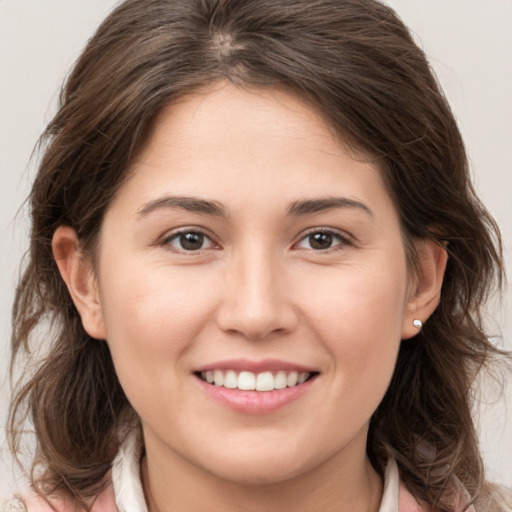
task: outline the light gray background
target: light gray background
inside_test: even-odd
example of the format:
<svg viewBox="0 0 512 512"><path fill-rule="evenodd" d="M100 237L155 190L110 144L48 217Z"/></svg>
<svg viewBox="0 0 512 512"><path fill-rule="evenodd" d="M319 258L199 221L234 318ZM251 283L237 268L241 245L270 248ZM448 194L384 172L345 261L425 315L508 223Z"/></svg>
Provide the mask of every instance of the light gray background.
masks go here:
<svg viewBox="0 0 512 512"><path fill-rule="evenodd" d="M10 327L10 309L13 297L17 268L27 244L26 212L22 211L15 219L16 214L25 197L34 174L34 164L28 165L32 149L40 133L53 114L60 84L86 41L98 24L116 3L112 0L0 0L0 299L0 419L4 419L8 394L6 367ZM506 249L507 269L512 270L512 0L388 0L389 4L393 6L415 33L418 41L428 54L457 117L466 140L478 191L502 228ZM507 410L512 404L512 393L509 388L507 399L494 404L482 406L477 413L481 424L481 441L490 478L512 486L512 412ZM512 349L512 295L509 289L507 301L489 316L498 322L492 330L501 329L505 346ZM4 442L4 427L0 431L0 495L4 495L13 484L13 472Z"/></svg>

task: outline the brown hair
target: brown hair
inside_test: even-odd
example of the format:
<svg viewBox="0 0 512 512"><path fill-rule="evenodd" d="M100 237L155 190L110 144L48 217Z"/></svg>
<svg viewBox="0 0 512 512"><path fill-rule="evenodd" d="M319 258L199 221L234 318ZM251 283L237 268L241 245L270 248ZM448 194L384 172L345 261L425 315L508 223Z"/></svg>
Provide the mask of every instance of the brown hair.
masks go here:
<svg viewBox="0 0 512 512"><path fill-rule="evenodd" d="M132 160L159 110L179 97L220 80L253 87L284 87L304 98L323 114L338 134L355 147L378 158L399 212L407 248L415 238L429 238L447 246L449 258L439 306L416 339L402 343L390 388L371 420L367 451L375 467L381 472L389 453L396 458L404 482L417 499L442 512L450 511L450 494L456 475L473 498L482 491L483 469L471 413L473 383L479 371L500 353L489 341L483 330L481 307L494 284L500 284L503 276L499 231L471 188L464 146L456 122L424 56L392 9L372 0L126 0L104 21L81 55L62 92L59 110L41 139L44 152L30 197L32 220L30 257L18 287L13 312L12 366L25 351L29 365L31 348L48 344L34 371L20 380L8 420L13 450L19 445L23 421L30 416L38 442L32 476L33 484L46 493L56 492L81 499L97 492L116 452L122 430L137 419L118 382L106 343L89 338L53 260L51 241L57 227L65 225L75 228L84 250L93 256L105 210L121 185ZM51 326L43 340L36 328L42 324Z"/></svg>

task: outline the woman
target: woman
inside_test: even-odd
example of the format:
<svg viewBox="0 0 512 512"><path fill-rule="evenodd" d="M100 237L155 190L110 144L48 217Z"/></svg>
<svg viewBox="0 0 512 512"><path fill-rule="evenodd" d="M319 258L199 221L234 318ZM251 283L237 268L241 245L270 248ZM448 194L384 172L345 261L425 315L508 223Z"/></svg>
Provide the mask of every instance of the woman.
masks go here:
<svg viewBox="0 0 512 512"><path fill-rule="evenodd" d="M33 228L30 260L18 289L14 311L13 358L20 357L40 335L34 329L50 321L48 353L20 386L9 417L13 448L18 444L26 411L33 422L38 443L31 480L40 497L24 499L29 511L53 505L56 509L131 510L282 510L412 511L507 510L505 493L485 483L471 412L471 385L479 370L499 355L481 328L480 309L492 285L502 277L499 231L471 189L463 144L457 126L421 51L391 10L375 1L209 1L127 0L107 18L82 54L62 93L60 110L44 134L45 152L31 195Z"/></svg>

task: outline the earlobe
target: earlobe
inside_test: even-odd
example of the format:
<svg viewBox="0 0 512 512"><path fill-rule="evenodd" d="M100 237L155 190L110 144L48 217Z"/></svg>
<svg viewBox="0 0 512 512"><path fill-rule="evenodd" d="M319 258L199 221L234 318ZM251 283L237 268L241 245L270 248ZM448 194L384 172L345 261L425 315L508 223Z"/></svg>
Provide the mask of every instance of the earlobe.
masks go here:
<svg viewBox="0 0 512 512"><path fill-rule="evenodd" d="M52 241L53 254L61 276L80 315L84 329L91 337L99 339L106 339L106 335L101 305L96 281L90 260L83 257L80 251L80 245L75 230L66 226L61 226L55 231Z"/></svg>
<svg viewBox="0 0 512 512"><path fill-rule="evenodd" d="M441 290L448 257L446 248L435 241L426 239L417 242L415 246L418 257L418 265L415 284L407 304L404 316L402 328L402 339L408 339L419 333L422 327L437 307L441 297Z"/></svg>

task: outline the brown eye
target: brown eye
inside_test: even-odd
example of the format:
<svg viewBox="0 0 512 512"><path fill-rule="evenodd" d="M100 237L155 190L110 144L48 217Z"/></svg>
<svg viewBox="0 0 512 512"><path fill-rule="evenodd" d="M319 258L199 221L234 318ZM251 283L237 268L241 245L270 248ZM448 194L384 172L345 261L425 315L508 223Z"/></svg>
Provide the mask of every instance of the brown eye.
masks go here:
<svg viewBox="0 0 512 512"><path fill-rule="evenodd" d="M315 251L323 251L336 248L339 246L347 245L348 243L342 236L334 232L328 231L315 231L317 232L312 232L300 240L298 244L298 248L303 249L307 249Z"/></svg>
<svg viewBox="0 0 512 512"><path fill-rule="evenodd" d="M308 240L310 245L312 249L319 250L324 250L329 248L332 246L333 238L332 234L326 233L315 233L308 236Z"/></svg>
<svg viewBox="0 0 512 512"><path fill-rule="evenodd" d="M201 232L191 231L187 232L182 232L176 233L167 239L166 243L176 250L186 251L188 252L201 250L210 248L214 245L211 240Z"/></svg>

